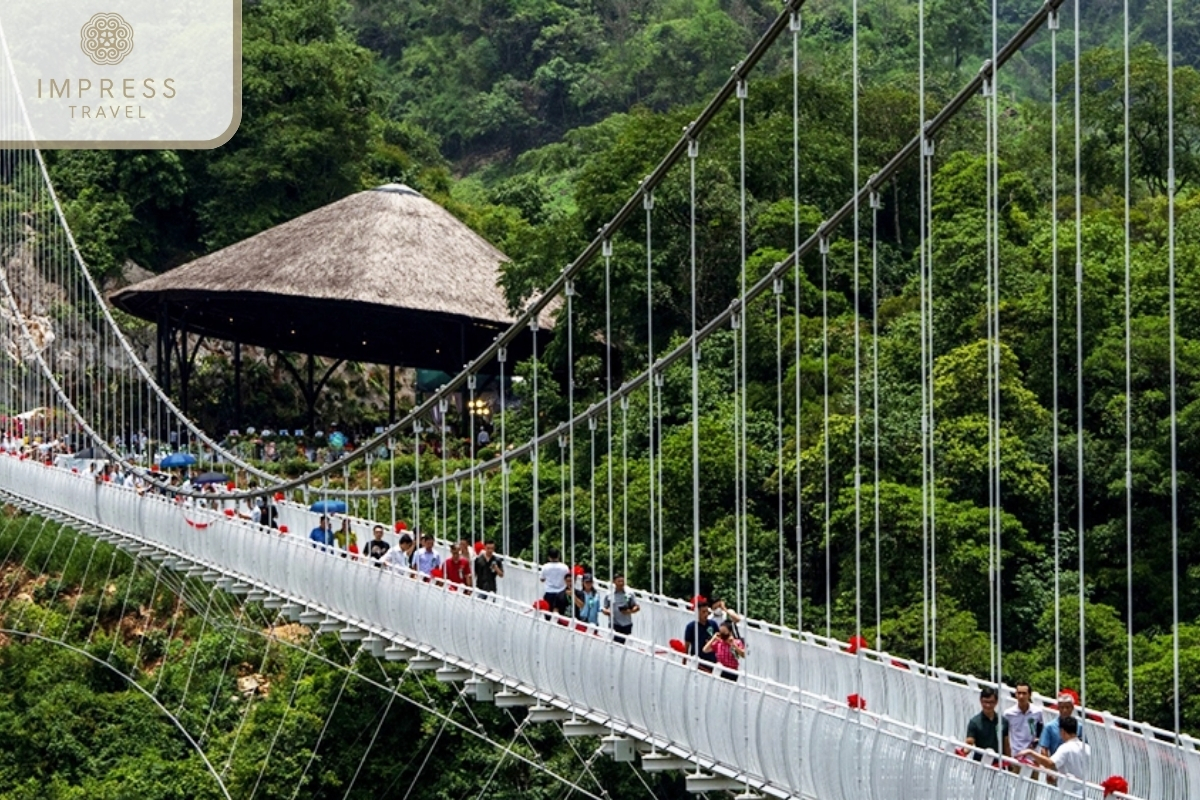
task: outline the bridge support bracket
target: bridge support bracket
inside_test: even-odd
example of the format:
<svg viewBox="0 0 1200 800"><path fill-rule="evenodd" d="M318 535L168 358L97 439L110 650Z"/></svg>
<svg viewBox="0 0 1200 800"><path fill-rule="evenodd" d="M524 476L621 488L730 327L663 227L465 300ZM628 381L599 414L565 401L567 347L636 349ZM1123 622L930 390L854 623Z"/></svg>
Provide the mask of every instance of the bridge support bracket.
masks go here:
<svg viewBox="0 0 1200 800"><path fill-rule="evenodd" d="M573 715L569 712L555 707L538 704L528 709L528 720L532 723L537 723L558 722L572 719Z"/></svg>
<svg viewBox="0 0 1200 800"><path fill-rule="evenodd" d="M698 773L688 773L686 777L686 790L693 794L702 794L707 792L736 791L746 788L744 782L721 776Z"/></svg>
<svg viewBox="0 0 1200 800"><path fill-rule="evenodd" d="M601 738L601 748L603 752L617 762L630 763L635 761L637 753L635 741L627 737L613 734Z"/></svg>
<svg viewBox="0 0 1200 800"><path fill-rule="evenodd" d="M437 669L435 674L437 681L445 683L461 683L467 681L472 677L473 673L458 668L449 664L444 664L441 668Z"/></svg>
<svg viewBox="0 0 1200 800"><path fill-rule="evenodd" d="M579 720L568 720L563 723L563 727L564 735L569 738L588 736L603 736L609 732L609 728L595 723Z"/></svg>
<svg viewBox="0 0 1200 800"><path fill-rule="evenodd" d="M660 752L643 753L641 763L642 770L649 773L672 771L686 771L694 766L692 762L684 758Z"/></svg>
<svg viewBox="0 0 1200 800"><path fill-rule="evenodd" d="M495 684L488 680L484 679L472 679L465 682L465 688L469 691L473 692L474 699L478 702L492 702L495 697Z"/></svg>
<svg viewBox="0 0 1200 800"><path fill-rule="evenodd" d="M501 691L494 694L494 700L497 707L507 708L518 707L526 707L535 705L537 701L531 696L517 692L507 691Z"/></svg>

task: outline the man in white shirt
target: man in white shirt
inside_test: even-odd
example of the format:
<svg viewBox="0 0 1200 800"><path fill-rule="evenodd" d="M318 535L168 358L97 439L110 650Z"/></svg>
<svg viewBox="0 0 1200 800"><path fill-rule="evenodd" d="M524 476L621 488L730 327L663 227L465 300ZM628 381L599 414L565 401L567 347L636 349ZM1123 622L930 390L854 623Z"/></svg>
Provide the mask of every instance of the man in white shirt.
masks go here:
<svg viewBox="0 0 1200 800"><path fill-rule="evenodd" d="M541 566L539 580L544 583L544 599L552 611L565 616L567 608L567 580L570 573L570 568L560 560L561 556L557 548L550 548L548 552L549 561Z"/></svg>
<svg viewBox="0 0 1200 800"><path fill-rule="evenodd" d="M1078 736L1079 722L1073 717L1060 719L1059 726L1062 742L1052 756L1043 755L1031 749L1020 751L1018 757L1028 756L1039 766L1082 781L1086 780L1089 748ZM1047 776L1050 783L1056 782L1053 776Z"/></svg>
<svg viewBox="0 0 1200 800"><path fill-rule="evenodd" d="M1006 729L1003 751L1008 754L1036 748L1042 727L1042 712L1031 705L1031 688L1028 683L1020 682L1015 685L1016 705L1005 711L1003 717ZM1033 759L1024 759L1025 763L1033 764Z"/></svg>

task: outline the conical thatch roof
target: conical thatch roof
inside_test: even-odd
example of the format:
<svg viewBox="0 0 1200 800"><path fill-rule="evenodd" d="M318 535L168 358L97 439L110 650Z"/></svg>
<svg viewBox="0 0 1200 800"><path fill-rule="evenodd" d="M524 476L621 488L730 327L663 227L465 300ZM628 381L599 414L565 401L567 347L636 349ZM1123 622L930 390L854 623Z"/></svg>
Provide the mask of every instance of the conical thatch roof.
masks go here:
<svg viewBox="0 0 1200 800"><path fill-rule="evenodd" d="M425 367L455 371L484 348L512 321L496 279L506 256L435 203L406 186L393 184L352 195L175 269L117 292L111 297L115 306L143 318L161 323L166 313L174 326L222 339L284 350L375 363ZM542 323L549 327L552 318L544 313Z"/></svg>

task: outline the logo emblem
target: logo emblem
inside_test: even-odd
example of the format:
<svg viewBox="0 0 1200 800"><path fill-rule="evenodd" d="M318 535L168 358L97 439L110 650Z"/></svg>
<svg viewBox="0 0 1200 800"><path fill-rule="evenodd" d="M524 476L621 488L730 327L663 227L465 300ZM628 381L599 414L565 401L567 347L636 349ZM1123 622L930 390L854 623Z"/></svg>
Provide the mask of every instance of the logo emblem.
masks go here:
<svg viewBox="0 0 1200 800"><path fill-rule="evenodd" d="M133 50L133 27L117 13L96 13L81 29L81 49L96 65L117 65Z"/></svg>

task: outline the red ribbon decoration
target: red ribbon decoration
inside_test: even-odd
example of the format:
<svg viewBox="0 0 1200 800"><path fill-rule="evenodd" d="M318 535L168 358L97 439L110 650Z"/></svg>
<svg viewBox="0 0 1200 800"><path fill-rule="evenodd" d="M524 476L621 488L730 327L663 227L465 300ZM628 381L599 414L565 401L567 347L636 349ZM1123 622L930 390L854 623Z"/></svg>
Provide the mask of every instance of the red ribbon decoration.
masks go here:
<svg viewBox="0 0 1200 800"><path fill-rule="evenodd" d="M284 492L276 492L274 495L274 500L278 502L284 500Z"/></svg>
<svg viewBox="0 0 1200 800"><path fill-rule="evenodd" d="M394 527L396 532L400 532L405 531L407 527L406 523L402 520L396 522Z"/></svg>
<svg viewBox="0 0 1200 800"><path fill-rule="evenodd" d="M474 545L474 552L477 554L481 553L485 548L485 543L482 541L477 541Z"/></svg>
<svg viewBox="0 0 1200 800"><path fill-rule="evenodd" d="M229 517L234 517L235 513L234 509L230 508L226 508L224 511L225 515Z"/></svg>
<svg viewBox="0 0 1200 800"><path fill-rule="evenodd" d="M288 527L285 525L280 525L278 529L281 534L287 534L288 532Z"/></svg>
<svg viewBox="0 0 1200 800"><path fill-rule="evenodd" d="M533 609L540 611L549 611L550 607L549 603L544 599L540 599L533 603Z"/></svg>
<svg viewBox="0 0 1200 800"><path fill-rule="evenodd" d="M671 639L669 642L671 649L680 653L686 654L687 650L686 645L681 639Z"/></svg>
<svg viewBox="0 0 1200 800"><path fill-rule="evenodd" d="M866 710L867 705L865 699L856 694L852 694L847 697L847 704L851 709L862 710Z"/></svg>

